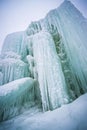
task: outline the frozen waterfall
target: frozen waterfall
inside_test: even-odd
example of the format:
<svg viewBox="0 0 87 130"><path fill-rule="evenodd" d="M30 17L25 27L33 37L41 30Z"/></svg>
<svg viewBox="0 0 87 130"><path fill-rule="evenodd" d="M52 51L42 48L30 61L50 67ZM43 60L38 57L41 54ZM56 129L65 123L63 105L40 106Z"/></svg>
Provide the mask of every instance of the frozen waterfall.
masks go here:
<svg viewBox="0 0 87 130"><path fill-rule="evenodd" d="M53 40L51 35L48 32L44 31L43 31L38 33L33 36L30 36L29 40L29 44L32 43L33 51L34 62L35 62L37 73L38 74L37 78L39 83L41 94L42 102L42 106L44 111L51 109L52 110L62 105L63 104L68 103L70 100L67 87L66 86L64 77L61 66L59 57L58 56L56 52L55 44Z"/></svg>
<svg viewBox="0 0 87 130"><path fill-rule="evenodd" d="M32 22L25 31L21 32L17 32L7 35L3 45L2 52L0 56L0 103L1 111L0 120L9 119L7 118L12 117L11 114L15 115L15 108L20 111L18 108L22 109L22 102L24 105L28 101L36 101L43 111L52 110L56 109L56 108L61 106L74 100L81 95L87 92L87 20L82 15L74 6L70 1L64 1L60 6L60 7L49 12L44 19L39 20L41 21ZM3 90L6 91L2 94ZM30 102L26 104L29 105ZM14 110L11 109L12 106ZM8 89L10 92L9 94ZM17 87L17 89L14 88ZM3 94L6 93L6 95ZM42 102L42 107L41 105Z"/></svg>

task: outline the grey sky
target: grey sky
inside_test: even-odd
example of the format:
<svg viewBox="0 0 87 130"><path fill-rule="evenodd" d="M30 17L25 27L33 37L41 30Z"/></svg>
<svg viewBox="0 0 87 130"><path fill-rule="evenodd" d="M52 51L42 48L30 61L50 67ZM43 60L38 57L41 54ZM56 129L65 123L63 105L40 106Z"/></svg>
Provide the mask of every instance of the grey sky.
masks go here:
<svg viewBox="0 0 87 130"><path fill-rule="evenodd" d="M59 6L64 0L42 0L44 1L40 0L0 0L0 49L1 51L1 47L4 40L7 34L18 31L25 30L31 21L35 21L40 19L44 17L45 17L45 16L50 10L55 8ZM87 0L69 0L73 2L78 9L82 12L85 17L87 17Z"/></svg>

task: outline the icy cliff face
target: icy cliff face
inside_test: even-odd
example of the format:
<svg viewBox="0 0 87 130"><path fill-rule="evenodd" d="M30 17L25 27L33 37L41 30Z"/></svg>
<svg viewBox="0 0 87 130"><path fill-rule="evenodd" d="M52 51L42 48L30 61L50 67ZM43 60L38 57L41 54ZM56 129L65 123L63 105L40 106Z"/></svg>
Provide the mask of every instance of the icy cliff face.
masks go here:
<svg viewBox="0 0 87 130"><path fill-rule="evenodd" d="M68 1L64 1L64 3L58 8L49 12L45 18L41 20L36 22L32 22L27 29L23 32L19 32L11 34L9 34L6 38L2 49L2 53L0 57L1 61L0 62L0 83L1 85L11 81L25 77L30 77L36 80L37 82L35 89L35 93L37 100L41 101L42 103L42 107L44 111L51 109L55 109L63 104L68 103L75 99L82 94L86 92L87 92L87 66L86 68L87 60L87 52L86 54L87 46L87 21L77 9Z"/></svg>

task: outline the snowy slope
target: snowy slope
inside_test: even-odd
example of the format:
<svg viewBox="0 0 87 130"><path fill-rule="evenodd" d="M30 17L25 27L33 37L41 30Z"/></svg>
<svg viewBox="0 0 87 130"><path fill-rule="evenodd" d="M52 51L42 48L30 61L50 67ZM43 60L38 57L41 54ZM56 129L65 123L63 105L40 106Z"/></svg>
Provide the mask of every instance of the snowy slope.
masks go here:
<svg viewBox="0 0 87 130"><path fill-rule="evenodd" d="M31 113L32 112L31 115L27 113L23 114L20 116L14 118L6 122L1 123L0 126L0 130L18 130L16 129L21 130L87 130L87 94L86 94L82 96L77 99L77 100L70 104L62 106L62 107L53 111L49 111L44 113L37 113L34 115L33 115L34 111L32 109Z"/></svg>

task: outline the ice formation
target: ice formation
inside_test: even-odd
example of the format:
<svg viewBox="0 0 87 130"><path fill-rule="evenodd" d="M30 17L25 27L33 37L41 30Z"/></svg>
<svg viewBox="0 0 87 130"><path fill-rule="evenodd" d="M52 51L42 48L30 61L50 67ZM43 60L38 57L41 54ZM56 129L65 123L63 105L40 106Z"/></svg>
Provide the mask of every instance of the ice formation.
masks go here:
<svg viewBox="0 0 87 130"><path fill-rule="evenodd" d="M3 84L5 84L14 80L19 79L24 77L28 77L29 76L28 65L19 59L11 58L4 58L6 59L2 59L0 62L1 73L3 74L3 78L0 78L0 82Z"/></svg>
<svg viewBox="0 0 87 130"><path fill-rule="evenodd" d="M4 85L0 86L0 121L5 120L17 115L23 111L23 109L27 109L25 108L29 109L29 107L33 106L35 102L36 98L35 100L35 93L34 89L36 84L36 81L34 79L30 78L24 78L16 80Z"/></svg>
<svg viewBox="0 0 87 130"><path fill-rule="evenodd" d="M64 76L62 70L61 63L60 65L60 60L57 54L54 42L51 35L47 32L45 31L41 31L43 32L38 33L31 37L30 36L30 41L33 45L33 55L36 67L37 73L38 74L37 79L38 79L41 92L42 102L43 109L44 111L52 109L52 110L62 105L63 104L68 103L70 101L68 93L68 90L66 86Z"/></svg>
<svg viewBox="0 0 87 130"><path fill-rule="evenodd" d="M49 12L45 18L40 20L36 22L32 22L24 32L18 32L10 34L6 37L2 50L2 52L0 58L0 80L1 90L4 85L2 85L14 80L19 79L25 77L30 77L37 81L35 88L35 96L40 103L41 101L42 105L43 111L50 110L52 110L58 107L75 99L85 92L87 92L87 66L86 68L87 60L87 52L86 54L87 46L87 19L85 19L82 15L73 5L70 1L64 1L59 8L53 10ZM4 97L1 102L5 102L5 101ZM20 89L21 91L21 86ZM26 93L25 96L26 98ZM9 98L8 101L9 103Z"/></svg>
<svg viewBox="0 0 87 130"><path fill-rule="evenodd" d="M20 55L21 59L24 59L27 54L26 46L25 42L26 40L25 39L26 37L24 32L17 32L7 35L7 37L5 39L4 44L2 48L2 54L5 53L9 52L8 53L10 52L15 53L19 55ZM8 45L9 42L9 47Z"/></svg>

